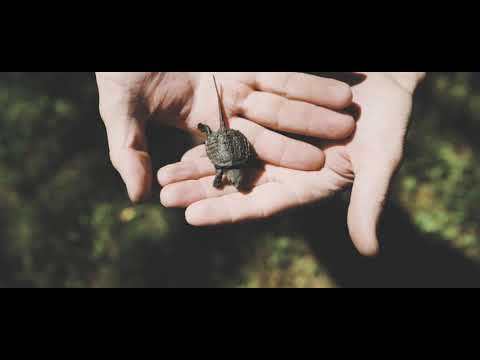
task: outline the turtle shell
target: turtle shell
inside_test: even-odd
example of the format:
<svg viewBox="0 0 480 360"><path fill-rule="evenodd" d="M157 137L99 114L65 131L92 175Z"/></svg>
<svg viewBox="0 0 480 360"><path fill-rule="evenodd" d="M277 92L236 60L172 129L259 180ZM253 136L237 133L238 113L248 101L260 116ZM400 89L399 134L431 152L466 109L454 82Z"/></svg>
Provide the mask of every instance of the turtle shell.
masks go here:
<svg viewBox="0 0 480 360"><path fill-rule="evenodd" d="M221 168L230 168L239 167L246 164L249 160L252 153L250 144L246 137L239 131L231 129L226 129L226 130L213 133L208 137L206 143L205 142L207 155L215 166Z"/></svg>

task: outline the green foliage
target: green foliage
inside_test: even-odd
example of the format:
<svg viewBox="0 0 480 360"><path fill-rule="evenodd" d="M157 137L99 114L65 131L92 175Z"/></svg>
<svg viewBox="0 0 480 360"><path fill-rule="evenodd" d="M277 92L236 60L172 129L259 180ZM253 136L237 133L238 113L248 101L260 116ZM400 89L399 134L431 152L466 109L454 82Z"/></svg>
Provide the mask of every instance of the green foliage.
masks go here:
<svg viewBox="0 0 480 360"><path fill-rule="evenodd" d="M330 264L323 264L306 239L306 230L294 223L295 216L286 215L268 222L212 229L195 229L186 225L182 211L162 209L156 198L147 204L133 208L127 201L121 181L109 163L104 129L98 114L98 101L93 73L0 73L0 286L71 287L215 286L248 287L329 287L337 285L336 272L330 273ZM413 124L410 132L406 160L399 177L394 200L405 208L421 232L437 236L476 262L480 259L479 221L480 175L477 158L480 123L480 76L476 73L433 73L417 96ZM176 159L182 151L183 142L177 140L177 152L164 159L160 148L154 151L159 163ZM160 145L175 138L162 129ZM305 210L312 222L318 221L313 210Z"/></svg>
<svg viewBox="0 0 480 360"><path fill-rule="evenodd" d="M448 74L438 73L432 75L417 99L413 125L411 129L407 150L407 157L401 172L399 195L401 201L410 211L418 227L428 233L437 234L457 247L476 260L480 259L479 221L480 215L477 205L480 199L480 171L477 157L479 145L477 133L480 129L480 79L477 73L454 73Z"/></svg>

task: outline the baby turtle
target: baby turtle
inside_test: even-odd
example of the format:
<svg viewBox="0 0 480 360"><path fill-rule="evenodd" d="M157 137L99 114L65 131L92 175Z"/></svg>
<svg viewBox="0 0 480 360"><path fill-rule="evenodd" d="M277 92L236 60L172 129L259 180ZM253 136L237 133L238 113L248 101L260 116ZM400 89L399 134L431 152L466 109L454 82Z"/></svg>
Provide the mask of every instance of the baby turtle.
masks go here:
<svg viewBox="0 0 480 360"><path fill-rule="evenodd" d="M242 188L242 183L244 176L242 169L248 166L248 164L252 157L253 152L252 147L246 137L239 131L227 128L224 111L216 81L215 76L213 76L214 85L216 90L219 109L220 126L218 132L213 132L209 126L202 123L198 124L198 128L201 132L206 134L207 138L205 143L207 155L216 168L216 176L212 185L216 188L221 188L223 183L223 174L225 173L229 182L238 189Z"/></svg>

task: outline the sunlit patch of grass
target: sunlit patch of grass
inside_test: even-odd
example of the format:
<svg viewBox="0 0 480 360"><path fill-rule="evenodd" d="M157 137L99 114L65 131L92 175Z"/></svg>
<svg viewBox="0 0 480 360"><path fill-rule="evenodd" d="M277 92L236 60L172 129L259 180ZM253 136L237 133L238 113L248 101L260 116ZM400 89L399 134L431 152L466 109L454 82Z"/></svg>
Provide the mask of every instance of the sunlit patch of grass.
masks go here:
<svg viewBox="0 0 480 360"><path fill-rule="evenodd" d="M476 216L467 209L476 209L476 201L475 192L480 191L480 173L476 165L474 150L469 146L461 142L457 145L452 141L436 139L434 148L429 145L429 149L435 149L434 153L425 152L419 156L437 160L430 163L426 168L411 168L424 173L410 173L404 170L399 194L399 198L403 205L410 211L415 222L422 231L432 234L436 234L449 241L454 245L472 256L478 256L480 245L478 237L480 223L475 220ZM406 169L408 169L408 161L419 161L419 159L407 160Z"/></svg>
<svg viewBox="0 0 480 360"><path fill-rule="evenodd" d="M260 243L256 257L247 265L243 271L244 275L242 283L235 285L239 287L256 288L330 288L336 286L332 280L318 262L311 254L309 249L301 238L279 237L268 236L262 239L259 239Z"/></svg>

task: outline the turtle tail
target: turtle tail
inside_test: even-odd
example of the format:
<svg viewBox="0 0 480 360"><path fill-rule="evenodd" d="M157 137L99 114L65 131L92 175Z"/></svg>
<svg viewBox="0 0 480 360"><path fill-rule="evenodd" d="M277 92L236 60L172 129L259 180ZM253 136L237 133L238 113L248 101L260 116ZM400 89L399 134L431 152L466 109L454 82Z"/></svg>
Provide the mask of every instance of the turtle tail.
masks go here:
<svg viewBox="0 0 480 360"><path fill-rule="evenodd" d="M226 119L224 109L222 105L222 101L219 90L217 84L216 79L214 75L212 75L216 91L217 95L217 99L219 108L220 126L219 131L225 130L226 128Z"/></svg>

